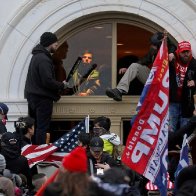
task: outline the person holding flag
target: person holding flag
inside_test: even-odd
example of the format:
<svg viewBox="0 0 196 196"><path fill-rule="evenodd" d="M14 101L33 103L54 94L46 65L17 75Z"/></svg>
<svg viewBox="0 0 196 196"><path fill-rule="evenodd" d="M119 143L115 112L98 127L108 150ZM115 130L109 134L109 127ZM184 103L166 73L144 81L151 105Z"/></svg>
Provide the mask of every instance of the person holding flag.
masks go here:
<svg viewBox="0 0 196 196"><path fill-rule="evenodd" d="M161 32L157 32L151 37L150 42L151 45L147 55L142 58L136 63L132 63L126 71L125 73L119 82L116 88L112 89L110 88L106 89L106 95L111 98L112 98L116 101L122 101L122 94L127 94L129 90L129 86L131 81L133 81L136 77L143 84L145 84L149 75L151 68L157 54L162 42L164 35L165 34ZM169 55L169 59L171 62L174 57L174 53L176 49L176 46L171 42L169 38L167 38L167 42Z"/></svg>
<svg viewBox="0 0 196 196"><path fill-rule="evenodd" d="M83 120L69 131L69 132L64 134L64 135L54 142L48 145L47 144L37 145L32 145L30 144L23 146L21 154L27 158L28 159L28 163L31 169L34 165L35 165L43 161L52 163L61 161L65 154L69 153L75 148L78 146L78 137L80 133L84 133L89 131L89 117L87 117Z"/></svg>
<svg viewBox="0 0 196 196"><path fill-rule="evenodd" d="M176 196L192 196L196 195L196 165L190 165L182 169L178 176L176 180Z"/></svg>
<svg viewBox="0 0 196 196"><path fill-rule="evenodd" d="M167 155L168 132L169 118L169 63L167 43L167 38L165 34L159 50L152 67L148 78L139 101L137 109L138 114L135 118L131 131L130 131L122 157L122 162L129 167L142 175L153 183L158 186L161 196L167 196L167 163L166 159Z"/></svg>

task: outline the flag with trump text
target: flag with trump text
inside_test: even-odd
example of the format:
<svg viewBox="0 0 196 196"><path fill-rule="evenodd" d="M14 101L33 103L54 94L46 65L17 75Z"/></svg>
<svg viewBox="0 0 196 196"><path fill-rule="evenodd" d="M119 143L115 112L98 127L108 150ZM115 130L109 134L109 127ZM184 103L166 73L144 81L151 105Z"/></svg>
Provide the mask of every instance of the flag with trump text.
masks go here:
<svg viewBox="0 0 196 196"><path fill-rule="evenodd" d="M56 161L61 161L64 155L67 153L71 152L78 144L78 135L82 132L87 132L85 124L86 125L89 123L89 119L86 118L86 119L82 121L73 128L72 130L65 134L56 141L54 143L47 145L48 144L38 145L27 145L22 148L22 155L26 157L28 160L29 166L31 167L38 163L42 161L51 161L49 162ZM85 121L87 121L88 119L88 122Z"/></svg>
<svg viewBox="0 0 196 196"><path fill-rule="evenodd" d="M168 56L167 41L164 39L151 69L150 73L144 88L138 104L137 111L138 112L131 129L128 138L126 142L126 146L123 152L122 159L123 162L132 169L143 175L153 183L158 186L160 192L162 196L166 196L167 192L167 163L166 159L167 157L168 127L168 110L169 88L169 79Z"/></svg>

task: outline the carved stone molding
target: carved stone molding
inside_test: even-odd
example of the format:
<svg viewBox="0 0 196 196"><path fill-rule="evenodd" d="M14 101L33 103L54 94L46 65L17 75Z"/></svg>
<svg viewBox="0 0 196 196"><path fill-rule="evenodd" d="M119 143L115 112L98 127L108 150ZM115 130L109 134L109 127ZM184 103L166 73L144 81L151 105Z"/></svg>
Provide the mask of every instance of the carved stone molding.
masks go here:
<svg viewBox="0 0 196 196"><path fill-rule="evenodd" d="M52 119L54 121L64 121L79 120L85 118L88 114L91 120L99 116L105 115L111 119L111 130L112 130L119 135L122 135L121 130L122 132L122 121L125 119L130 119L135 114L135 110L138 102L139 96L123 96L123 100L121 102L117 102L105 96L91 96L87 97L73 96L64 96L56 103L54 103ZM7 127L9 131L14 131L13 122L19 117L27 115L27 100L13 100L5 102L8 105L9 109Z"/></svg>
<svg viewBox="0 0 196 196"><path fill-rule="evenodd" d="M105 96L93 96L85 97L73 96L69 97L63 96L60 101L54 104L53 113L52 119L55 121L56 120L71 120L82 119L89 115L91 120L99 116L103 115L109 117L111 120L111 130L116 133L120 136L122 137L122 121L125 119L131 119L131 117L135 114L135 110L138 102L139 97L137 96L123 96L123 101L121 102L117 102Z"/></svg>
<svg viewBox="0 0 196 196"><path fill-rule="evenodd" d="M93 118L101 115L105 115L110 117L114 117L129 118L135 114L135 110L138 100L138 96L123 96L123 101L121 102L117 102L105 96L93 96L85 97L73 96L69 97L63 96L60 101L54 104L53 113L53 119L64 118L81 118L87 116L85 115L89 115Z"/></svg>

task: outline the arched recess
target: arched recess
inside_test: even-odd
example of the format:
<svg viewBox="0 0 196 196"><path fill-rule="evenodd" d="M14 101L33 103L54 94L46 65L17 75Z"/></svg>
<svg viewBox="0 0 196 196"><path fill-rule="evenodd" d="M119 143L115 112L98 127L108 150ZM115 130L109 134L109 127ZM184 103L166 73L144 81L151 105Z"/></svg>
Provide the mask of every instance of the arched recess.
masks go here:
<svg viewBox="0 0 196 196"><path fill-rule="evenodd" d="M143 36L145 36L145 32L152 33L156 32L157 31L163 31L163 28L149 20L138 15L119 12L100 12L102 13L90 14L91 15L81 17L65 25L58 30L57 33L59 35L61 42L71 39L73 35L74 36L90 28L97 26L101 26L105 24L111 24L113 30L112 31L112 52L111 50L112 56L112 63L108 63L112 65L112 75L116 77L117 58L116 53L117 55L117 49L116 45L117 41L117 25L120 24L126 24L131 27L138 27L139 29L143 29L142 32L143 32ZM79 46L78 46L77 42L75 43L76 47L75 50L72 49L72 55L70 56L76 56L78 51L77 50ZM87 44L84 46L88 45L87 48L91 48L90 51L95 48L96 48L96 44L92 47L91 43ZM129 34L125 31L126 36L127 36L135 37L135 39L140 38L135 36L137 35L131 34ZM96 32L94 33L97 36L91 35L92 39L96 42L96 39L98 39ZM75 59L71 61L67 61L67 65L65 62L65 65L66 69L68 64L69 66ZM112 87L116 86L116 80L115 78L112 82ZM129 50L132 46L130 45L136 43L129 43ZM84 39L80 39L80 46ZM140 42L139 46L141 47L140 50L142 50L142 45ZM146 39L143 44L145 45L147 41ZM110 56L109 53L108 56Z"/></svg>
<svg viewBox="0 0 196 196"><path fill-rule="evenodd" d="M9 22L11 27L14 22L13 28L21 27L25 29L27 26L22 26L28 24L20 22L27 19L33 23L31 19L34 10L40 15L40 21L36 20L37 24L32 24L33 28L29 31L23 32L24 33L18 32L20 39L17 44L18 44L14 49L9 72L7 76L6 91L3 96L13 100L23 99L23 94L24 84L26 77L28 65L29 63L31 50L36 43L38 43L41 32L48 31L57 32L57 35L62 39L74 32L74 29L79 28L78 23L83 28L85 24L81 24L81 19L85 21L87 26L89 20L95 19L105 15L107 18L110 14L111 18L115 16L121 17L127 20L131 20L135 23L150 27L151 32L160 29L167 29L172 36L179 40L186 38L189 38L195 44L194 34L183 19L175 15L174 11L168 9L168 5L159 4L159 1L149 1L145 0L141 1L124 1L123 3L119 1L111 2L107 3L89 0L89 3L85 1L56 1L56 3L53 1L37 1L33 8L29 5L29 13L27 9L19 13L20 20L15 21L15 20ZM8 44L11 39L12 40L15 32L11 31L8 37L4 36ZM48 6L49 9L42 10L43 6Z"/></svg>

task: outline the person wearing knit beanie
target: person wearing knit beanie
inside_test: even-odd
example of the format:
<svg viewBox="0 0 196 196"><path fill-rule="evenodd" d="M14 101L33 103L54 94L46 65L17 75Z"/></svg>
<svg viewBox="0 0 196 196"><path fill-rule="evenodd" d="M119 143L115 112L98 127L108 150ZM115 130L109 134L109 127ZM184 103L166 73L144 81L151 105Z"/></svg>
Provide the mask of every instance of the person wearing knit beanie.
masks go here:
<svg viewBox="0 0 196 196"><path fill-rule="evenodd" d="M48 32L46 32L42 34L40 38L40 44L45 47L47 47L54 43L58 41L57 37L54 33Z"/></svg>
<svg viewBox="0 0 196 196"><path fill-rule="evenodd" d="M153 35L150 39L150 42L152 45L160 47L161 44L164 37L164 33L162 32L157 32L154 34Z"/></svg>
<svg viewBox="0 0 196 196"><path fill-rule="evenodd" d="M52 54L57 50L58 46L58 41L57 37L54 33L50 32L44 32L40 38L40 43L35 46L32 51L32 58L31 58L25 84L24 95L28 102L28 106L30 117L34 118L36 130L35 131L35 144L39 145L42 144L46 144L47 140L46 139L50 129L53 107L53 103L59 100L64 89L68 88L69 83L65 80L61 82L56 80L54 62L53 64Z"/></svg>
<svg viewBox="0 0 196 196"><path fill-rule="evenodd" d="M78 147L76 148L68 155L63 158L62 164L65 169L71 172L83 172L83 173L87 172L87 157L85 149L81 147Z"/></svg>
<svg viewBox="0 0 196 196"><path fill-rule="evenodd" d="M108 97L112 98L116 101L122 101L122 95L127 94L129 91L130 83L136 78L143 84L145 84L147 80L154 61L157 55L160 48L162 42L163 36L165 32L156 32L156 33L152 35L150 42L150 46L147 54L138 60L137 62L133 63L127 68L124 66L121 67L118 73L119 75L123 75L122 77L115 88L107 88L105 93ZM174 57L174 53L176 49L176 47L171 41L168 36L167 38L168 52L169 60L171 61Z"/></svg>
<svg viewBox="0 0 196 196"><path fill-rule="evenodd" d="M2 172L6 167L6 162L4 157L1 153L0 156L0 172Z"/></svg>

